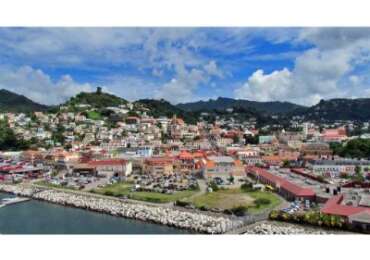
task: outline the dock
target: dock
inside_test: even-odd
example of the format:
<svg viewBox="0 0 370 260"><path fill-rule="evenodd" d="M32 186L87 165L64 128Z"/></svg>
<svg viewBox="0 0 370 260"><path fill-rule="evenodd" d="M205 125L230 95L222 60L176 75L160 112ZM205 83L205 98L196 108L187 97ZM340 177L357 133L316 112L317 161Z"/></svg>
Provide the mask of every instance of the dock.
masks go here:
<svg viewBox="0 0 370 260"><path fill-rule="evenodd" d="M4 199L1 201L0 208L11 205L21 203L26 202L32 199L28 198L20 197L16 197L14 198Z"/></svg>

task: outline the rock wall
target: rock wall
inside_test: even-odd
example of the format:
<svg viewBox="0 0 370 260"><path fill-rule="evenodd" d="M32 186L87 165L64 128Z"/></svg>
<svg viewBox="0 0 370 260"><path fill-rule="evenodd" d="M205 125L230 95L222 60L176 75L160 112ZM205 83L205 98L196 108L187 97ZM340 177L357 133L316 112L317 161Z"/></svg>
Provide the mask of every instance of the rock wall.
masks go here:
<svg viewBox="0 0 370 260"><path fill-rule="evenodd" d="M213 234L222 234L243 224L242 221L232 220L226 217L205 215L200 212L191 212L170 207L164 207L154 206L137 203L129 203L119 200L80 194L49 189L45 190L30 187L26 188L19 185L6 185L0 184L0 190L22 196L30 197L34 199L41 200L62 205L75 207L110 214L116 216L129 218L161 224L196 231L194 232Z"/></svg>

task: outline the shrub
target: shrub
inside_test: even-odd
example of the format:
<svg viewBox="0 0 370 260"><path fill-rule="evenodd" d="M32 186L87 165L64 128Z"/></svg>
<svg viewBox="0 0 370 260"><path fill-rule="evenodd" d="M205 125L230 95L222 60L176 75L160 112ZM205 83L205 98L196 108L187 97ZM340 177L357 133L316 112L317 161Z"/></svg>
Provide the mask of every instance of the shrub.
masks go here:
<svg viewBox="0 0 370 260"><path fill-rule="evenodd" d="M241 185L241 189L246 192L250 192L253 191L253 184L251 183L244 183Z"/></svg>
<svg viewBox="0 0 370 260"><path fill-rule="evenodd" d="M105 195L110 196L114 196L114 193L113 192L108 190L109 191L105 191L104 194Z"/></svg>
<svg viewBox="0 0 370 260"><path fill-rule="evenodd" d="M260 207L262 205L267 205L271 203L271 201L269 199L265 198L259 198L254 201L254 202L256 206L256 207Z"/></svg>
<svg viewBox="0 0 370 260"><path fill-rule="evenodd" d="M279 217L279 211L273 210L272 210L269 215L269 219L273 220L277 220Z"/></svg>
<svg viewBox="0 0 370 260"><path fill-rule="evenodd" d="M199 210L204 211L208 211L208 208L205 206L203 205L199 207Z"/></svg>
<svg viewBox="0 0 370 260"><path fill-rule="evenodd" d="M245 216L245 215L247 211L247 207L243 206L238 206L236 207L235 207L231 209L230 209L233 214L237 216Z"/></svg>
<svg viewBox="0 0 370 260"><path fill-rule="evenodd" d="M191 185L189 188L190 190L195 191L199 191L200 189L198 184L193 184L195 185Z"/></svg>
<svg viewBox="0 0 370 260"><path fill-rule="evenodd" d="M190 202L183 201L179 200L176 200L175 203L175 205L181 207L185 207L190 205Z"/></svg>
<svg viewBox="0 0 370 260"><path fill-rule="evenodd" d="M214 192L215 190L215 192L219 190L219 188L217 184L213 181L211 182L210 183L210 187L211 187Z"/></svg>
<svg viewBox="0 0 370 260"><path fill-rule="evenodd" d="M156 198L148 197L144 199L146 201L156 203L160 203L163 201L159 198Z"/></svg>

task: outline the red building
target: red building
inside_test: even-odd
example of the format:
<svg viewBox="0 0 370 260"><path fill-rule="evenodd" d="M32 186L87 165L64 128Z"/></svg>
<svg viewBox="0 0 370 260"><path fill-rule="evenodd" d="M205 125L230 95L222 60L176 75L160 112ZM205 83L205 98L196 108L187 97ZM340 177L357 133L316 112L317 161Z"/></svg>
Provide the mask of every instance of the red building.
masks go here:
<svg viewBox="0 0 370 260"><path fill-rule="evenodd" d="M283 178L279 176L273 174L264 169L256 167L248 167L248 174L258 179L262 183L269 185L275 188L277 192L288 200L307 200L314 201L316 198L316 193L311 189L302 187Z"/></svg>
<svg viewBox="0 0 370 260"><path fill-rule="evenodd" d="M358 206L357 207L353 206L345 205L342 204L343 198L343 194L334 196L327 201L321 210L322 213L332 215L343 217L352 227L359 228L364 231L369 232L370 230L370 208Z"/></svg>

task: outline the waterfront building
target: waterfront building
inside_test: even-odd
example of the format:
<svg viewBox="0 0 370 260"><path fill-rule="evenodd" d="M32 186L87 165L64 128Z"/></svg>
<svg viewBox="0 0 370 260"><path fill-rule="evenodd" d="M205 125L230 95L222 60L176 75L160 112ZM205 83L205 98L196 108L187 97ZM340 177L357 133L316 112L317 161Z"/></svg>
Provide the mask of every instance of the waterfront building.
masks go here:
<svg viewBox="0 0 370 260"><path fill-rule="evenodd" d="M95 168L98 173L103 173L112 172L119 175L120 176L127 176L131 174L132 172L132 163L129 161L121 159L111 159L107 160L96 160L88 162L88 165Z"/></svg>
<svg viewBox="0 0 370 260"><path fill-rule="evenodd" d="M288 200L304 200L315 201L316 197L316 193L312 189L308 188L302 187L282 177L275 175L264 169L256 167L248 167L247 171L248 175L252 176L262 183L268 185L272 186L279 194Z"/></svg>
<svg viewBox="0 0 370 260"><path fill-rule="evenodd" d="M364 231L370 231L370 208L368 207L345 205L343 203L344 195L340 194L332 197L326 202L321 210L322 213L336 216L343 217L347 222L349 224L354 228L359 228Z"/></svg>

